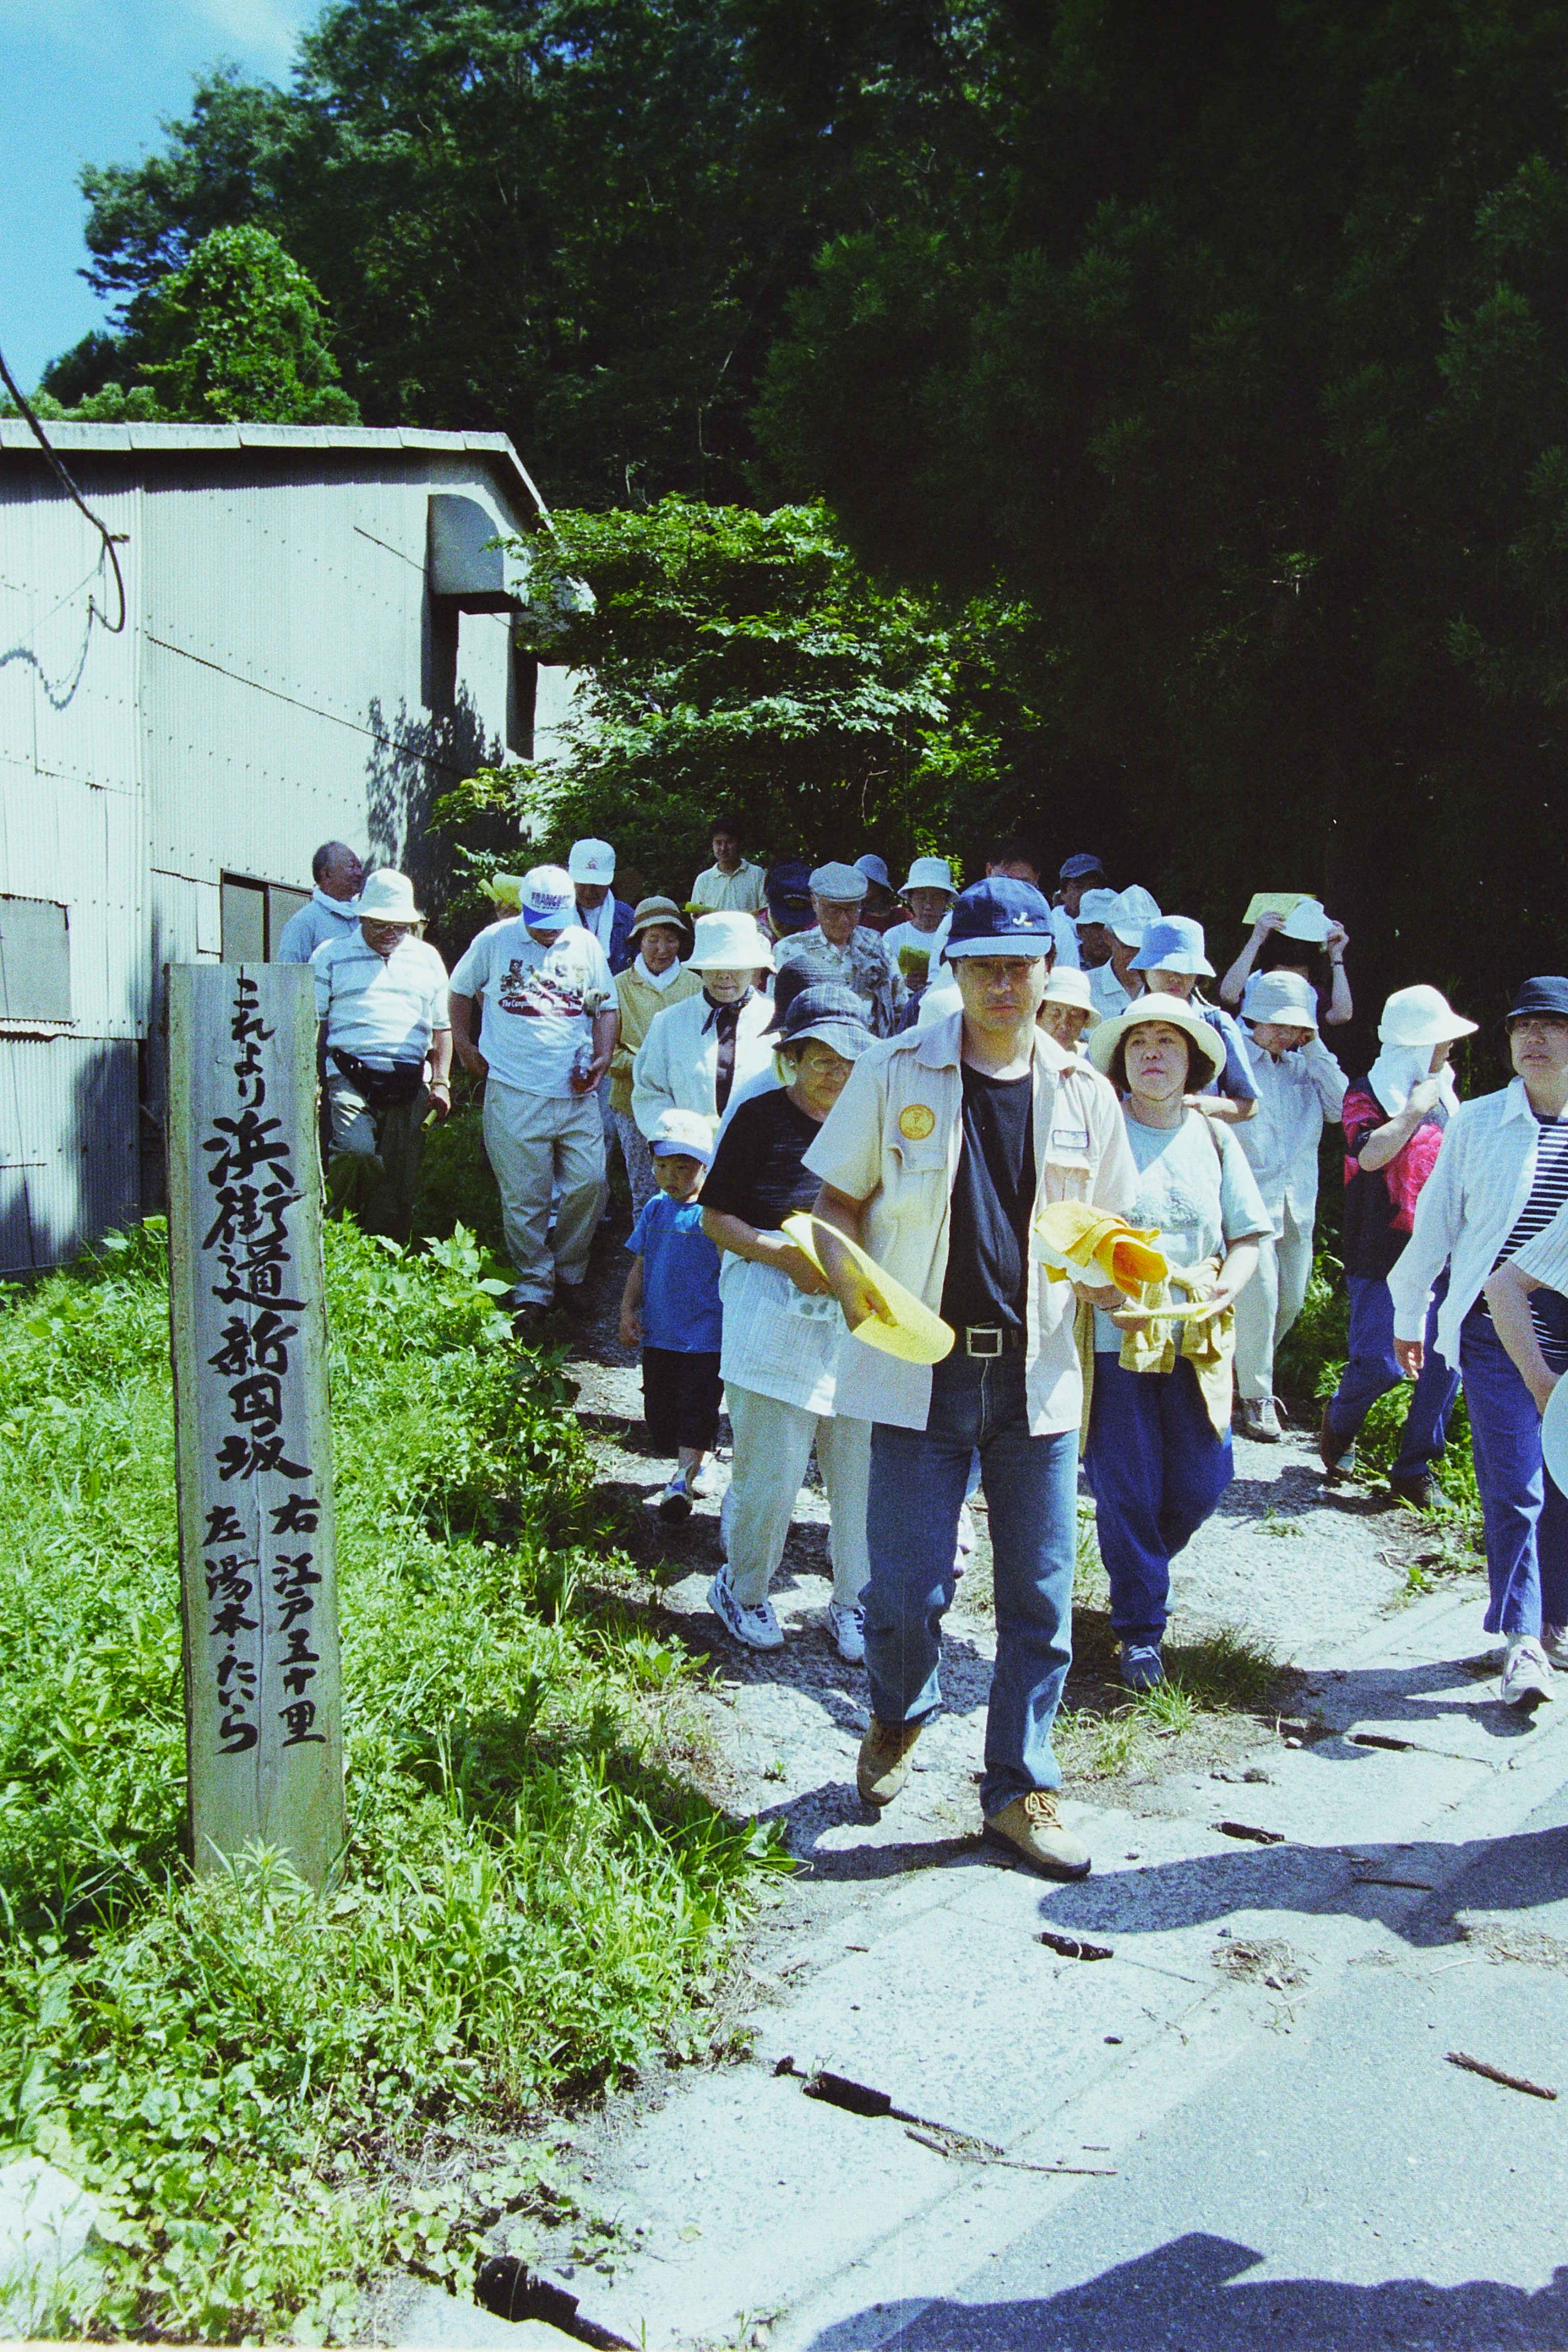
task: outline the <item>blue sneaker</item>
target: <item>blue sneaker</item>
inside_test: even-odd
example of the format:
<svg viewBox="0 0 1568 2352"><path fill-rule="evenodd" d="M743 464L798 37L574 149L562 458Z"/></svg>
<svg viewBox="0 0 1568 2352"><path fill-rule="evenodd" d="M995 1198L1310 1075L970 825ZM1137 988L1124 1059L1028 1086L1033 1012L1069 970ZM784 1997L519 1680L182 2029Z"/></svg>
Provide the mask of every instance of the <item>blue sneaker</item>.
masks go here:
<svg viewBox="0 0 1568 2352"><path fill-rule="evenodd" d="M1135 1691L1143 1691L1163 1683L1165 1679L1160 1645L1156 1643L1122 1643L1121 1654L1121 1672L1124 1685Z"/></svg>

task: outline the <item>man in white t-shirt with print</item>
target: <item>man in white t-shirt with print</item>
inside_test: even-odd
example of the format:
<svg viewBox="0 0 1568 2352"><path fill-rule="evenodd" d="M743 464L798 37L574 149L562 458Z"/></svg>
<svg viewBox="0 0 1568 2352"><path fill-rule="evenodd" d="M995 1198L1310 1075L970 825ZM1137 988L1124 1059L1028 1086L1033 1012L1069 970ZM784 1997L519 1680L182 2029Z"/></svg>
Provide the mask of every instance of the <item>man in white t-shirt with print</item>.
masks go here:
<svg viewBox="0 0 1568 2352"><path fill-rule="evenodd" d="M538 1323L555 1303L573 1305L584 1281L589 1251L606 1198L605 1143L595 1090L608 1068L616 1031L616 999L607 960L598 940L576 920L573 881L563 868L541 866L523 877L520 916L493 924L478 936L452 972L453 1045L465 1067L486 1081L483 1123L486 1150L500 1189L507 1247L518 1277L510 1300L523 1324ZM553 1186L560 1188L553 1233L549 1232ZM475 1040L475 1007L482 1005L482 1025Z"/></svg>

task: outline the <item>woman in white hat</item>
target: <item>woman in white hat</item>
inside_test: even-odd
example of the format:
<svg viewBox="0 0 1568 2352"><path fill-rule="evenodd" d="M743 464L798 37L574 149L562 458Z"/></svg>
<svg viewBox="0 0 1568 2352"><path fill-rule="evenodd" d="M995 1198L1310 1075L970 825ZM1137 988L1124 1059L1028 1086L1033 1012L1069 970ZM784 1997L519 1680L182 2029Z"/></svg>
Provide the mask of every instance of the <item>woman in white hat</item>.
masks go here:
<svg viewBox="0 0 1568 2352"><path fill-rule="evenodd" d="M701 980L679 962L688 934L687 921L679 908L668 898L648 897L637 904L627 940L634 960L615 976L617 1013L616 1040L610 1064L610 1107L628 1179L635 1219L652 1196L656 1183L650 1143L637 1125L632 1110L633 1063L656 1015L701 992Z"/></svg>
<svg viewBox="0 0 1568 2352"><path fill-rule="evenodd" d="M709 1119L715 1133L734 1086L772 1062L772 1041L765 1035L773 1008L754 983L773 966L773 952L752 915L736 910L707 913L698 918L687 969L700 980L700 992L655 1015L632 1063L631 1109L639 1129L651 1138L660 1113L672 1108L698 1111Z"/></svg>
<svg viewBox="0 0 1568 2352"><path fill-rule="evenodd" d="M915 858L899 895L909 911L907 919L884 930L882 942L898 965L911 992L917 995L936 977L951 921L951 910L957 896L948 860L932 856Z"/></svg>
<svg viewBox="0 0 1568 2352"><path fill-rule="evenodd" d="M1176 1324L1173 1348L1161 1349L1163 1326L1123 1328L1100 1308L1094 1309L1094 1367L1085 1469L1095 1499L1100 1548L1110 1579L1111 1622L1120 1639L1121 1679L1136 1691L1163 1680L1161 1647L1167 1615L1170 1562L1213 1511L1233 1475L1228 1365L1222 1360L1202 1383ZM1220 1075L1226 1046L1201 1013L1179 997L1155 994L1100 1025L1089 1041L1089 1058L1122 1096L1126 1130L1140 1177L1138 1193L1125 1213L1135 1226L1158 1230L1160 1250L1174 1266L1215 1268L1209 1297L1232 1307L1255 1271L1258 1244L1273 1228L1237 1136L1188 1107L1188 1098Z"/></svg>
<svg viewBox="0 0 1568 2352"><path fill-rule="evenodd" d="M1353 1003L1344 963L1349 937L1342 925L1328 916L1320 900L1310 897L1300 898L1287 915L1276 908L1259 914L1247 943L1219 984L1221 1003L1234 1012L1238 1007L1250 975L1279 970L1295 971L1311 982L1318 998L1320 1021L1326 1026L1341 1025L1353 1018Z"/></svg>
<svg viewBox="0 0 1568 2352"><path fill-rule="evenodd" d="M811 872L809 885L815 925L783 940L778 949L778 967L805 970L810 983L848 986L863 1002L868 1024L876 1036L889 1036L901 1028L908 995L904 981L881 936L860 920L868 888L867 877L853 865L832 860Z"/></svg>
<svg viewBox="0 0 1568 2352"><path fill-rule="evenodd" d="M1051 971L1036 1020L1067 1052L1082 1054L1085 1049L1082 1043L1088 1033L1098 1026L1101 1016L1094 1006L1090 973L1079 969L1063 968Z"/></svg>
<svg viewBox="0 0 1568 2352"><path fill-rule="evenodd" d="M1478 1024L1456 1013L1436 988L1423 984L1395 992L1385 1002L1379 1027L1380 1053L1367 1076L1348 1087L1342 1112L1345 1140L1342 1254L1350 1302L1348 1360L1338 1387L1324 1411L1318 1443L1330 1477L1353 1468L1355 1440L1373 1403L1402 1381L1394 1352L1394 1311L1387 1278L1407 1246L1418 1198L1435 1165L1448 1121L1459 1106L1450 1065L1453 1045ZM1447 1424L1459 1385L1459 1375L1433 1345L1437 1318L1448 1285L1440 1276L1429 1306L1423 1366L1405 1414L1399 1452L1388 1483L1394 1496L1423 1508L1430 1498L1433 1465L1445 1452Z"/></svg>
<svg viewBox="0 0 1568 2352"><path fill-rule="evenodd" d="M1237 1297L1236 1373L1244 1434L1272 1443L1281 1434L1274 1386L1275 1353L1300 1313L1312 1267L1321 1140L1325 1121L1338 1121L1347 1088L1344 1074L1319 1036L1317 994L1304 976L1289 969L1253 974L1242 1000L1242 1027L1258 1101L1258 1114L1237 1131L1273 1223L1273 1234L1259 1243L1258 1275Z"/></svg>

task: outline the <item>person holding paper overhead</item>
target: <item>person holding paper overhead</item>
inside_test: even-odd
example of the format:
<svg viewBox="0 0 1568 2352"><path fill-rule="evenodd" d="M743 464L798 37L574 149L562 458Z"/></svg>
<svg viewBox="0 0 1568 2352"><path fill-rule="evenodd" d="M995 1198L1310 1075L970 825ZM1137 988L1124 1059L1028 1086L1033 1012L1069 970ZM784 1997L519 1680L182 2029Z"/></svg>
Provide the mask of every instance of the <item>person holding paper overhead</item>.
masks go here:
<svg viewBox="0 0 1568 2352"><path fill-rule="evenodd" d="M990 1511L998 1634L980 1795L984 1835L1047 1876L1085 1875L1091 1857L1059 1819L1055 1793L1062 1778L1050 1737L1069 1660L1081 1377L1074 1335L1074 1297L1113 1305L1121 1296L1111 1284L1055 1282L1032 1253L1033 1223L1047 1203L1073 1199L1123 1212L1138 1180L1111 1088L1036 1024L1056 944L1050 909L1037 887L1007 876L975 883L955 903L946 952L958 979L962 1009L864 1054L804 1158L820 1181L816 1230L819 1258L851 1328L893 1318L874 1280L825 1227L847 1236L956 1331L954 1348L941 1362L911 1362L847 1339L840 1351L835 1409L871 1421L865 1636L872 1715L858 1759L858 1789L868 1804L887 1805L907 1781L911 1748L939 1705L939 1625L952 1599L958 1517L976 1449Z"/></svg>
<svg viewBox="0 0 1568 2352"><path fill-rule="evenodd" d="M1299 972L1310 982L1318 994L1320 1022L1326 1026L1339 1026L1353 1018L1353 1003L1343 962L1349 940L1344 926L1328 916L1320 900L1293 894L1258 894L1249 904L1247 919L1253 926L1249 940L1219 984L1220 1002L1232 1012L1239 1005L1250 974L1282 970Z"/></svg>

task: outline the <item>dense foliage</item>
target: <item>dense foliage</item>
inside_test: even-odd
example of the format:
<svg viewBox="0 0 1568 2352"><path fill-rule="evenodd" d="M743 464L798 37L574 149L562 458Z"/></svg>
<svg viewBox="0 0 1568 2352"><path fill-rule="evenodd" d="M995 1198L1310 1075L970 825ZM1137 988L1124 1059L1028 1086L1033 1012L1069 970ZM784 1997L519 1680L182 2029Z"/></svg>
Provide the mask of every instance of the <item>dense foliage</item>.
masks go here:
<svg viewBox="0 0 1568 2352"><path fill-rule="evenodd" d="M327 1239L351 1845L320 1901L264 1853L221 1878L190 1882L178 1858L184 1785L165 1278L155 1228L0 1308L0 1461L9 1501L0 1549L0 2093L5 2139L51 2157L108 2200L111 2244L97 2312L110 2331L196 2336L347 2331L361 2280L388 2262L458 2273L471 2261L466 2232L527 2191L527 2179L468 2188L464 2134L520 2119L564 2083L613 2074L672 2030L745 1899L752 1843L660 1766L660 1742L681 1711L681 1661L647 1636L573 1614L572 1591L605 1542L590 1514L586 1456L558 1373L512 1347L463 1234L415 1258L335 1226Z"/></svg>
<svg viewBox="0 0 1568 2352"><path fill-rule="evenodd" d="M446 800L438 813L479 865L516 866L518 822L561 850L584 832L613 839L625 866L683 900L694 873L709 862L710 822L721 811L739 811L753 855L853 857L870 845L893 861L934 846L977 854L987 828L1008 821L1003 740L1026 734L1031 716L1012 677L1027 619L983 596L945 613L932 600L879 589L848 557L819 506L756 512L670 497L642 512L561 513L551 538L530 543L536 604L561 615L541 645L550 659L592 677L560 754L535 765L485 772Z"/></svg>

